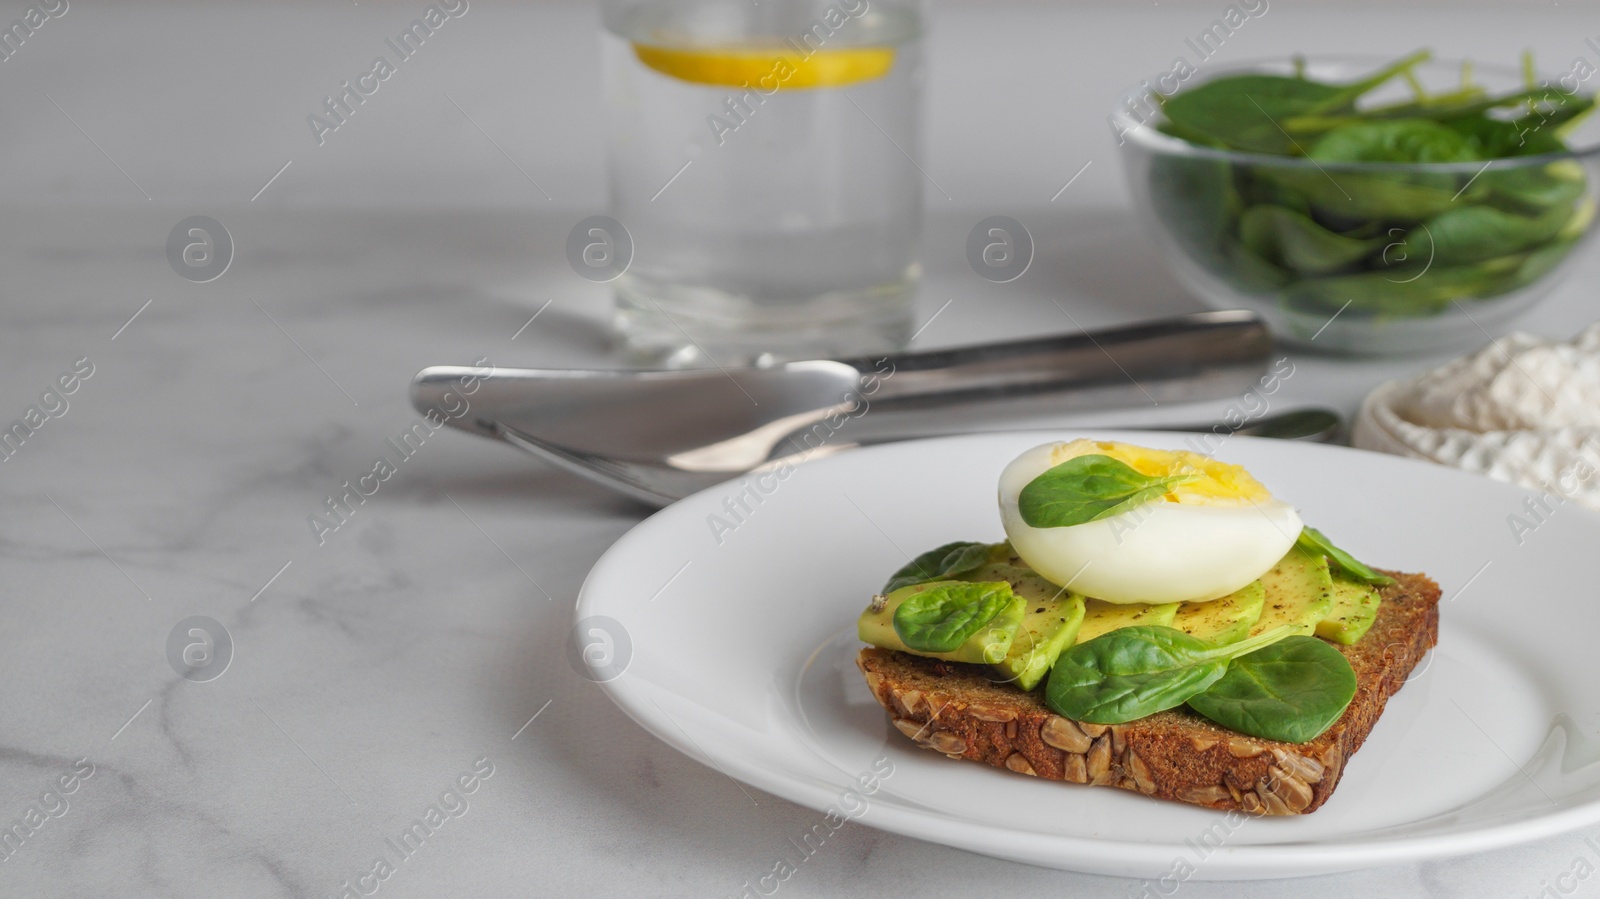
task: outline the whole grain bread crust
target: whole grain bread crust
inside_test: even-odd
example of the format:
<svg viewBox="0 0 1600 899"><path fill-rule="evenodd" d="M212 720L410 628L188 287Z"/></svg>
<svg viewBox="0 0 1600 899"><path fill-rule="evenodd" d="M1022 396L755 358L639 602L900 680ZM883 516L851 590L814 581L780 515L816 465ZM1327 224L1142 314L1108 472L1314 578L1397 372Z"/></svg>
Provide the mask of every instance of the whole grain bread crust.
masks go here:
<svg viewBox="0 0 1600 899"><path fill-rule="evenodd" d="M1373 627L1354 646L1333 645L1348 657L1357 678L1357 692L1342 717L1318 738L1301 745L1264 740L1224 729L1185 709L1174 709L1121 725L1096 725L1060 717L1045 707L1042 685L1029 693L997 681L986 666L947 662L881 648L864 648L856 660L874 696L891 714L895 727L919 745L950 756L984 762L1022 774L1072 783L1117 786L1155 797L1256 814L1303 814L1317 810L1335 790L1348 759L1359 749L1393 695L1437 641L1439 586L1427 575L1390 572L1397 582L1382 589L1383 602Z"/></svg>

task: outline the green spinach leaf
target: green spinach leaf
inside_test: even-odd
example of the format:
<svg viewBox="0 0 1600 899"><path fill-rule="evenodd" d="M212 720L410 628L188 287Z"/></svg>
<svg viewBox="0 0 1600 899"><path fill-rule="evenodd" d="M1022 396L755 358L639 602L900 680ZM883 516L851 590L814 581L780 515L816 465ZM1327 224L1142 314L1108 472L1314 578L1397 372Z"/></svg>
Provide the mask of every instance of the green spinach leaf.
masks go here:
<svg viewBox="0 0 1600 899"><path fill-rule="evenodd" d="M1380 573L1356 559L1347 552L1333 544L1326 536L1314 528L1308 526L1303 528L1296 542L1301 549L1309 553L1324 555L1346 575L1352 579L1376 586L1382 586L1395 583L1393 578Z"/></svg>
<svg viewBox="0 0 1600 899"><path fill-rule="evenodd" d="M1279 206L1259 205L1246 210L1238 223L1243 244L1259 257L1295 272L1323 274L1345 269L1384 245L1385 239L1356 239L1330 231L1303 214Z"/></svg>
<svg viewBox="0 0 1600 899"><path fill-rule="evenodd" d="M1486 170L1480 179L1491 192L1494 200L1534 214L1540 214L1553 207L1572 208L1583 196L1587 188L1586 175L1581 165L1571 160L1562 160L1543 166L1518 165L1498 170L1493 166Z"/></svg>
<svg viewBox="0 0 1600 899"><path fill-rule="evenodd" d="M1359 98L1401 74L1407 74L1415 67L1431 58L1431 50L1418 50L1356 81L1341 87L1337 93L1312 109L1310 114L1319 115L1352 109Z"/></svg>
<svg viewBox="0 0 1600 899"><path fill-rule="evenodd" d="M1156 129L1160 132L1198 146L1204 146L1219 149L1227 149L1227 144L1220 140L1208 134L1181 126L1169 120L1164 120L1156 125Z"/></svg>
<svg viewBox="0 0 1600 899"><path fill-rule="evenodd" d="M979 583L951 581L932 586L907 598L895 609L892 622L895 632L909 649L921 652L952 652L997 616L1013 599L1012 589L1007 582Z"/></svg>
<svg viewBox="0 0 1600 899"><path fill-rule="evenodd" d="M1243 74L1214 79L1188 89L1166 100L1162 109L1167 118L1185 132L1205 135L1234 149L1283 155L1298 155L1294 139L1284 132L1278 123L1292 116L1309 114L1321 104L1341 96L1341 87L1300 78L1262 74Z"/></svg>
<svg viewBox="0 0 1600 899"><path fill-rule="evenodd" d="M1259 293L1271 292L1292 282L1295 276L1258 256L1236 238L1229 237L1223 244L1223 256L1230 268L1218 274L1235 287L1246 292Z"/></svg>
<svg viewBox="0 0 1600 899"><path fill-rule="evenodd" d="M894 573L880 592L886 594L906 586L931 581L945 579L969 572L981 566L988 560L993 545L973 542L952 542L920 554Z"/></svg>
<svg viewBox="0 0 1600 899"><path fill-rule="evenodd" d="M1552 239L1571 216L1571 208L1555 207L1535 218L1513 214L1489 206L1473 205L1448 209L1428 221L1425 233L1408 235L1424 246L1431 239L1436 262L1447 265L1477 262L1521 251Z"/></svg>
<svg viewBox="0 0 1600 899"><path fill-rule="evenodd" d="M1536 97L1536 110L1512 120L1522 132L1530 134L1546 131L1556 133L1558 137L1576 122L1587 116L1595 107L1595 97L1574 98L1564 92L1547 89Z"/></svg>
<svg viewBox="0 0 1600 899"><path fill-rule="evenodd" d="M1533 283L1554 269L1567 258L1576 244L1577 236L1561 238L1529 254L1517 270L1513 278L1513 285L1524 286Z"/></svg>
<svg viewBox="0 0 1600 899"><path fill-rule="evenodd" d="M1496 95L1490 95L1480 88L1474 87L1415 100L1363 109L1356 113L1356 117L1366 120L1425 118L1437 121L1445 121L1482 116L1494 110L1512 107L1532 100L1538 101L1552 92L1546 88L1523 88ZM1343 124L1352 118L1325 117L1324 122L1331 125ZM1304 120L1295 120L1291 127L1305 128L1315 123Z"/></svg>
<svg viewBox="0 0 1600 899"><path fill-rule="evenodd" d="M1357 683L1355 673L1345 656L1323 640L1308 636L1292 636L1233 660L1221 677L1187 700L1190 708L1212 721L1231 730L1269 740L1300 743L1314 739L1340 718L1355 694Z"/></svg>
<svg viewBox="0 0 1600 899"><path fill-rule="evenodd" d="M1158 498L1173 487L1194 479L1197 475L1153 477L1142 474L1130 466L1103 454L1089 454L1075 457L1053 467L1029 482L1019 494L1019 513L1030 527L1045 528L1074 526L1128 511Z"/></svg>
<svg viewBox="0 0 1600 899"><path fill-rule="evenodd" d="M1254 169L1253 176L1301 195L1319 215L1331 215L1357 221L1374 220L1403 223L1417 222L1450 207L1452 203L1473 196L1469 193L1458 197L1462 182L1470 177L1470 173L1460 177L1447 173L1417 171L1372 172L1337 169L1325 171L1299 166L1292 167L1261 164Z"/></svg>
<svg viewBox="0 0 1600 899"><path fill-rule="evenodd" d="M1320 162L1351 163L1361 162L1414 163L1420 162L1441 163L1473 161L1478 158L1466 138L1458 131L1426 119L1400 119L1355 123L1334 128L1316 141L1306 155Z"/></svg>
<svg viewBox="0 0 1600 899"><path fill-rule="evenodd" d="M1346 275L1306 279L1287 287L1281 296L1286 308L1316 314L1313 329L1321 326L1333 312L1348 307L1347 315L1361 315L1372 318L1422 317L1442 313L1458 300L1492 297L1515 287L1516 275L1527 254L1516 254L1466 266L1435 266L1425 269L1420 265L1427 260L1425 252L1417 264Z"/></svg>
<svg viewBox="0 0 1600 899"><path fill-rule="evenodd" d="M1490 118L1484 114L1444 120L1443 124L1462 135L1477 157L1483 159L1496 159L1527 155L1564 152L1565 146L1553 129L1531 129L1510 120Z"/></svg>
<svg viewBox="0 0 1600 899"><path fill-rule="evenodd" d="M1302 155L1305 147L1284 126L1284 122L1299 117L1322 116L1350 110L1361 96L1426 59L1429 55L1423 50L1347 85L1329 84L1300 77L1253 73L1215 78L1164 100L1163 113L1179 135L1199 135L1238 150L1284 155Z"/></svg>
<svg viewBox="0 0 1600 899"><path fill-rule="evenodd" d="M1217 646L1190 636L1175 628L1156 626L1134 626L1116 629L1063 652L1052 669L1046 689L1046 704L1057 713L1076 720L1102 724L1119 724L1181 705L1223 677L1230 660L1290 636L1293 627L1284 626L1238 642Z"/></svg>

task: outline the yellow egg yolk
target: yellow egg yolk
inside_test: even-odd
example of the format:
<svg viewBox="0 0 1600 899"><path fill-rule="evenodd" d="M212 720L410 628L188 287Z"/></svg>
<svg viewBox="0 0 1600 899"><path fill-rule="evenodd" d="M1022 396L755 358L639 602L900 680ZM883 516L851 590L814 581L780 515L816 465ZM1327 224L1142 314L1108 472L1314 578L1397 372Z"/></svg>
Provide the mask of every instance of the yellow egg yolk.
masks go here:
<svg viewBox="0 0 1600 899"><path fill-rule="evenodd" d="M1148 477L1188 477L1161 498L1167 502L1198 505L1252 505L1272 501L1272 494L1241 466L1219 462L1201 454L1178 450L1160 450L1120 442L1080 439L1056 446L1052 451L1049 463L1053 466L1082 455L1101 454L1123 463Z"/></svg>

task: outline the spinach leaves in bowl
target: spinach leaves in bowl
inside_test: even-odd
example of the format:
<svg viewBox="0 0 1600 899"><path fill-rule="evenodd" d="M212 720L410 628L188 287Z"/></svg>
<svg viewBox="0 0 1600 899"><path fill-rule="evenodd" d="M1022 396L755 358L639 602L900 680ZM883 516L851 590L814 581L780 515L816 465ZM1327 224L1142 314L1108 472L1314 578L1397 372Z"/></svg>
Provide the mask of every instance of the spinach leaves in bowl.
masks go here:
<svg viewBox="0 0 1600 899"><path fill-rule="evenodd" d="M1194 262L1233 290L1249 296L1270 296L1288 323L1317 323L1341 312L1354 320L1404 320L1437 316L1457 302L1482 301L1521 292L1559 264L1589 228L1594 212L1590 174L1567 145L1566 136L1595 106L1595 98L1526 76L1524 87L1491 92L1463 65L1458 85L1429 91L1415 73L1429 54L1420 52L1345 82L1308 78L1299 63L1291 74L1244 72L1217 77L1161 99L1157 130L1196 149L1189 153L1154 152L1148 175L1149 203L1166 234ZM1385 91L1389 99L1375 104L1370 97Z"/></svg>

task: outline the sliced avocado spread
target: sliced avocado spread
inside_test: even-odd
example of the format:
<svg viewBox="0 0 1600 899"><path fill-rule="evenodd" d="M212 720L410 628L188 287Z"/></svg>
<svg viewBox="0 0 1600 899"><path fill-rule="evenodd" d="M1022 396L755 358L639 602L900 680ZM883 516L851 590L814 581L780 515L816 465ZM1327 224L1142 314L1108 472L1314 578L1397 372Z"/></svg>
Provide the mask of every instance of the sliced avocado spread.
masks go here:
<svg viewBox="0 0 1600 899"><path fill-rule="evenodd" d="M978 581L1004 581L1010 583L1015 594L1026 601L1021 625L1007 655L995 666L1004 679L1013 682L1022 690L1031 690L1043 679L1063 651L1073 643L1084 617L1084 601L1081 596L1061 588L1024 566L1000 562L983 566L962 577Z"/></svg>
<svg viewBox="0 0 1600 899"><path fill-rule="evenodd" d="M1205 603L1115 604L1087 598L1052 583L1029 568L1006 542L992 545L986 562L954 577L901 587L885 596L877 596L858 620L858 638L871 645L956 662L993 665L1000 677L1026 691L1036 688L1065 650L1119 628L1140 625L1170 626L1213 644L1230 643L1289 624L1296 632L1347 645L1358 642L1373 624L1382 601L1378 589L1331 568L1327 556L1295 546L1267 573L1234 593ZM1008 583L1014 596L997 614L951 652L925 652L909 649L894 628L895 610L910 597L945 583Z"/></svg>
<svg viewBox="0 0 1600 899"><path fill-rule="evenodd" d="M1354 644L1362 638L1375 621L1381 602L1380 595L1377 587L1335 574L1332 585L1332 602L1329 612L1317 626L1315 632L1316 636L1345 645Z"/></svg>
<svg viewBox="0 0 1600 899"><path fill-rule="evenodd" d="M933 581L899 588L886 596L877 597L858 619L858 638L864 642L872 645L950 661L980 664L996 664L1005 659L1020 626L1027 599L1017 595L996 615L953 650L946 652L923 652L908 648L894 627L894 612L909 598L946 582Z"/></svg>
<svg viewBox="0 0 1600 899"><path fill-rule="evenodd" d="M1139 603L1127 604L1106 603L1100 600L1087 599L1084 622L1078 633L1075 643L1084 643L1110 631L1129 626L1144 625L1171 626L1180 603L1148 604Z"/></svg>
<svg viewBox="0 0 1600 899"><path fill-rule="evenodd" d="M1320 554L1312 555L1297 547L1292 548L1276 565L1259 579L1265 591L1263 612L1250 630L1251 637L1286 624L1292 626L1296 634L1311 635L1322 620L1328 615L1332 602L1332 579L1327 558Z"/></svg>
<svg viewBox="0 0 1600 899"><path fill-rule="evenodd" d="M1215 644L1232 643L1247 636L1260 617L1264 606L1265 590L1259 579L1226 596L1206 602L1185 602L1178 609L1171 626L1199 639Z"/></svg>

